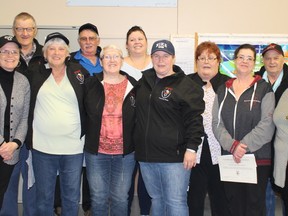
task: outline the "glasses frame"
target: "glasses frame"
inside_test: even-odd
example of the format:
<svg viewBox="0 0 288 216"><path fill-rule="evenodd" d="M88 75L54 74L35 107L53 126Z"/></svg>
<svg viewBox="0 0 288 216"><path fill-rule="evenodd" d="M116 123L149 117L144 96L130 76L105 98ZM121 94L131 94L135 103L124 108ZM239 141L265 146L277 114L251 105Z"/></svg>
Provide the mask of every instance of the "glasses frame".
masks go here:
<svg viewBox="0 0 288 216"><path fill-rule="evenodd" d="M11 55L14 56L18 56L20 53L20 51L16 50L0 50L0 54L4 55L5 56Z"/></svg>
<svg viewBox="0 0 288 216"><path fill-rule="evenodd" d="M94 42L98 40L98 37L79 37L79 41L82 42L88 42L89 41Z"/></svg>
<svg viewBox="0 0 288 216"><path fill-rule="evenodd" d="M117 61L122 59L124 58L120 55L104 55L100 58L103 60L110 61L113 59L115 61Z"/></svg>
<svg viewBox="0 0 288 216"><path fill-rule="evenodd" d="M216 57L211 57L205 58L207 57L200 57L200 55L197 59L199 62L204 63L207 61L209 63L213 62L218 58Z"/></svg>
<svg viewBox="0 0 288 216"><path fill-rule="evenodd" d="M236 59L237 59L241 62L244 62L245 61L250 63L255 61L256 60L252 57L248 56L237 56Z"/></svg>
<svg viewBox="0 0 288 216"><path fill-rule="evenodd" d="M25 31L29 33L32 33L35 29L35 27L29 27L25 28L19 27L15 27L15 31L19 33L21 33Z"/></svg>

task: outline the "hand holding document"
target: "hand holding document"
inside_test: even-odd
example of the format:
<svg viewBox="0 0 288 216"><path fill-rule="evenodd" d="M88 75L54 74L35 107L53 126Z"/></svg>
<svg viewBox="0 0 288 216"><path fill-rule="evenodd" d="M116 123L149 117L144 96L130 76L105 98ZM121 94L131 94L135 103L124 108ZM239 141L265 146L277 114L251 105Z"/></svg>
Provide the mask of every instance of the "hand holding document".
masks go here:
<svg viewBox="0 0 288 216"><path fill-rule="evenodd" d="M241 159L241 163L236 163L233 158L233 155L223 155L218 157L219 163L220 175L221 181L235 182L244 183L250 183L257 184L257 175L256 168L257 166L254 154L245 154Z"/></svg>

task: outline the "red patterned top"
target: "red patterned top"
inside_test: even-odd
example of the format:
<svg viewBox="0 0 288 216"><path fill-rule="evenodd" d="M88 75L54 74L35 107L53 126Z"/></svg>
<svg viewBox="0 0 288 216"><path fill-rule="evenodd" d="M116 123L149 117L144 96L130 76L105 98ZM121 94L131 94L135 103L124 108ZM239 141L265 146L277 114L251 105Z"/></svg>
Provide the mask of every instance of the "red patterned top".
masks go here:
<svg viewBox="0 0 288 216"><path fill-rule="evenodd" d="M102 120L100 135L99 149L98 152L100 153L113 155L116 154L123 154L123 137L122 114L122 106L126 89L127 88L128 80L126 77L121 83L115 84L104 83L105 99L105 103L103 111Z"/></svg>

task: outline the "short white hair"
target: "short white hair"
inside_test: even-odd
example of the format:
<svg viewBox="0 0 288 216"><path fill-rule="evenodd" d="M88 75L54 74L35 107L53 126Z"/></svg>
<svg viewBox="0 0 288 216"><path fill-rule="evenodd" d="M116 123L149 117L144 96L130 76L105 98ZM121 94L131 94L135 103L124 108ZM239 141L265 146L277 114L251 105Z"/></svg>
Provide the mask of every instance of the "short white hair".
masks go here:
<svg viewBox="0 0 288 216"><path fill-rule="evenodd" d="M63 39L59 38L53 38L51 39L45 43L42 49L42 51L45 58L45 53L50 45L55 44L59 44L63 46L67 51L69 53L70 53L70 49L68 45L67 45Z"/></svg>

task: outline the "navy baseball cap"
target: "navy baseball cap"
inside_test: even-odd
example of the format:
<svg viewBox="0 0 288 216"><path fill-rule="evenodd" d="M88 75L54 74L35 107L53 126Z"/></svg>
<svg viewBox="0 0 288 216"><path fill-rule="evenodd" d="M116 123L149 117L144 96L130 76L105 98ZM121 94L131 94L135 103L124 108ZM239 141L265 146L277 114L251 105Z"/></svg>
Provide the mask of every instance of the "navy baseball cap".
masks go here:
<svg viewBox="0 0 288 216"><path fill-rule="evenodd" d="M161 40L154 42L154 43L151 50L151 55L157 51L162 51L167 53L171 55L175 55L175 49L173 45L170 41L166 40Z"/></svg>
<svg viewBox="0 0 288 216"><path fill-rule="evenodd" d="M96 26L90 23L85 23L87 24L82 24L84 25L80 26L78 33L79 34L84 30L89 30L93 31L99 36L98 30Z"/></svg>

